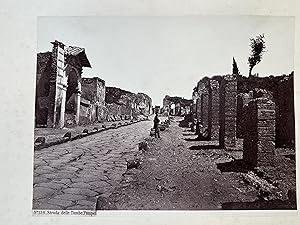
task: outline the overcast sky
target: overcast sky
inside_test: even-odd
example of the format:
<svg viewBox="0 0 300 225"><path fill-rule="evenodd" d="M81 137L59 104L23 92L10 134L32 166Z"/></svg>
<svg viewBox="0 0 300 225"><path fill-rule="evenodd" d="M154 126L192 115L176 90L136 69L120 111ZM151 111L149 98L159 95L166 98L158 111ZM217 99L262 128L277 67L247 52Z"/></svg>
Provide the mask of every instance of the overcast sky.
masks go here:
<svg viewBox="0 0 300 225"><path fill-rule="evenodd" d="M115 86L133 92L143 92L149 95L153 100L153 105L162 105L162 100L165 95L180 96L191 99L192 89L202 77L225 74L230 74L232 70L232 57L235 57L241 74L248 75L248 67L247 60L250 51L249 44L249 39L264 32L267 49L260 64L254 67L253 73L259 73L261 76L287 74L294 70L294 19L290 17L271 17L245 16L241 17L215 16L193 17L38 17L38 41L37 52L51 51L52 46L50 42L56 39L68 45L84 47L93 68L83 70L83 77L93 77L97 76L105 80L107 86Z"/></svg>

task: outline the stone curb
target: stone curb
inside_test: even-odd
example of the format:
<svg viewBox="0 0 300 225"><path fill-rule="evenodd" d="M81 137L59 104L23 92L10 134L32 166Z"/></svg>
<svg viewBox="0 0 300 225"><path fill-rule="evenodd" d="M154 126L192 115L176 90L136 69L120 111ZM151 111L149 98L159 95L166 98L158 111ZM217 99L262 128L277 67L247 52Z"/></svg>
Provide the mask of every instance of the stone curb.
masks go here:
<svg viewBox="0 0 300 225"><path fill-rule="evenodd" d="M79 139L95 134L108 130L112 129L116 129L120 127L127 126L143 121L147 121L147 119L140 119L138 120L132 121L124 123L118 122L120 123L113 123L110 127L102 128L102 127L97 130L92 129L94 130L87 132L89 133L84 133L78 134L70 138L66 137L62 137L61 139L43 143L39 144L34 144L34 151L36 150L40 150L44 148L50 147L56 145ZM114 124L116 124L115 126L111 126Z"/></svg>

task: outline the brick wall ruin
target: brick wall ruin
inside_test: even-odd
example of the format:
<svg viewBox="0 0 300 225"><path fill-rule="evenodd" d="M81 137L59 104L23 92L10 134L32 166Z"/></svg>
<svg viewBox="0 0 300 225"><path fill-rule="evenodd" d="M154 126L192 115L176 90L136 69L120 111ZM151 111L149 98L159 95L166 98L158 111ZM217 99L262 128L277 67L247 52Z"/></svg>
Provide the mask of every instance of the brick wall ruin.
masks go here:
<svg viewBox="0 0 300 225"><path fill-rule="evenodd" d="M216 80L210 80L210 100L209 98L210 109L211 109L209 113L210 115L210 139L213 140L219 140L220 118L219 120L220 97L220 95L219 82Z"/></svg>
<svg viewBox="0 0 300 225"><path fill-rule="evenodd" d="M294 105L294 72L289 75L262 77L248 77L238 76L238 92L244 95L252 92L256 89L264 90L264 93L260 93L260 95L264 95L266 98L271 96L276 106L276 147L288 147L295 148L295 128ZM238 103L238 113L237 117L238 125L238 137L241 138L243 137L242 130L239 128L243 127L243 113L241 113L241 98Z"/></svg>
<svg viewBox="0 0 300 225"><path fill-rule="evenodd" d="M227 149L235 148L237 138L244 139L244 159L251 164L256 165L271 165L275 147L289 147L294 148L295 138L294 103L293 80L294 73L289 74L276 77L246 77L230 75L222 76L215 76L211 78L206 77L200 80L194 90L193 95L195 103L194 113L198 123L207 128L209 136L206 140L219 140L220 147ZM202 132L199 128L196 133Z"/></svg>
<svg viewBox="0 0 300 225"><path fill-rule="evenodd" d="M220 132L219 143L221 147L230 148L235 148L236 144L236 126L237 104L237 80L235 75L227 75L223 77L223 78L220 84Z"/></svg>
<svg viewBox="0 0 300 225"><path fill-rule="evenodd" d="M247 128L247 132L244 132L243 158L246 162L254 166L272 166L273 164L275 152L275 103L267 98L256 98L251 100L246 107L248 112L246 115L244 124Z"/></svg>

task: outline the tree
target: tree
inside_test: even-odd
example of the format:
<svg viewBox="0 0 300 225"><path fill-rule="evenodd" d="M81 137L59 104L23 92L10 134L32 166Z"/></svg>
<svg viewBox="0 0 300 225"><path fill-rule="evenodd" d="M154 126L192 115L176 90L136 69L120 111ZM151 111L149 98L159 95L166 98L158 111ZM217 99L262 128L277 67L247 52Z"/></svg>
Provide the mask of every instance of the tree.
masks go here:
<svg viewBox="0 0 300 225"><path fill-rule="evenodd" d="M233 66L232 70L232 74L235 75L240 75L239 69L236 62L234 56L233 58L233 62L232 66Z"/></svg>
<svg viewBox="0 0 300 225"><path fill-rule="evenodd" d="M266 46L265 43L264 34L261 34L253 38L250 39L250 44L251 50L250 55L248 59L249 69L249 76L253 75L252 74L253 67L259 63L260 61L261 63L262 56L265 51Z"/></svg>

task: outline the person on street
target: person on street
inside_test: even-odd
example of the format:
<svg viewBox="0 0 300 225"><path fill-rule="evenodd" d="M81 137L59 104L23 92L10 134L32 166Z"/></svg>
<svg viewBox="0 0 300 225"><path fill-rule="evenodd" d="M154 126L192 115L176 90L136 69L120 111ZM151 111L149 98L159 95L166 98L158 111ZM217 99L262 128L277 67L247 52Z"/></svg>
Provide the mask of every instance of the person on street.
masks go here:
<svg viewBox="0 0 300 225"><path fill-rule="evenodd" d="M155 134L155 138L158 138L156 137L160 138L159 129L159 123L160 121L158 117L158 116L157 112L154 118L154 126Z"/></svg>

